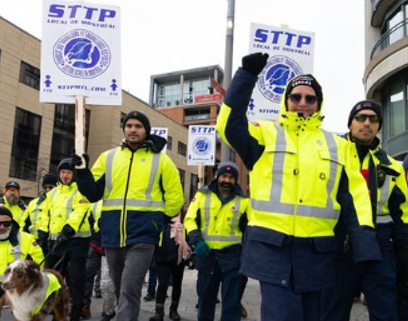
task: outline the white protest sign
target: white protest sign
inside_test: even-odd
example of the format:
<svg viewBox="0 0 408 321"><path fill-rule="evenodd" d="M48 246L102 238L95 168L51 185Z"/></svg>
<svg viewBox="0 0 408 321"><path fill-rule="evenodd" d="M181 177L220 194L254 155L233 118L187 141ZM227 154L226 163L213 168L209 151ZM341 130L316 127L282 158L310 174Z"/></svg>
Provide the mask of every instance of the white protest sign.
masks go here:
<svg viewBox="0 0 408 321"><path fill-rule="evenodd" d="M215 126L203 125L190 125L189 127L188 146L187 165L208 165L213 166L215 163L216 132Z"/></svg>
<svg viewBox="0 0 408 321"><path fill-rule="evenodd" d="M40 101L54 103L75 103L75 96L84 96L87 104L106 105L121 105L122 101L121 84L121 73L120 10L118 6L104 5L75 1L44 0L43 11L43 30L41 56L41 72Z"/></svg>
<svg viewBox="0 0 408 321"><path fill-rule="evenodd" d="M168 139L168 128L160 127L151 127L150 135L151 134L157 135L166 139L167 141ZM162 152L166 153L167 151L167 144L166 144L162 151Z"/></svg>
<svg viewBox="0 0 408 321"><path fill-rule="evenodd" d="M269 54L269 58L266 66L260 74L249 104L247 115L249 120L254 121L254 120L277 119L280 111L280 104L287 82L297 74L305 74L313 72L314 45L314 33L295 30L284 27L275 27L252 23L250 31L250 36L249 53L261 52Z"/></svg>

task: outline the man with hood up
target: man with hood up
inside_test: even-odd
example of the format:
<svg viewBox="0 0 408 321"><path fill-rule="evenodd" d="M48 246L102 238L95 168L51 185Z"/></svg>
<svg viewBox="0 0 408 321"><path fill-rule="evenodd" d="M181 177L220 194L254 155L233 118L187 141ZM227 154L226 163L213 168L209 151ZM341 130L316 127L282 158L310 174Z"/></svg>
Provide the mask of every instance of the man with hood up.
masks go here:
<svg viewBox="0 0 408 321"><path fill-rule="evenodd" d="M110 275L115 287L118 303L117 320L126 321L137 321L139 316L142 286L163 226L163 214L171 217L177 215L184 203L184 198L178 171L176 166L166 154L161 152L166 143L165 139L150 133L150 122L146 115L139 111L131 111L125 117L123 124L124 140L120 146L104 152L99 157L93 166L92 171L88 169L88 156L73 155L79 191L93 203L103 198L102 214L99 223L102 245L105 251Z"/></svg>
<svg viewBox="0 0 408 321"><path fill-rule="evenodd" d="M286 90L282 95L281 112L277 123L270 121L260 121L249 124L246 113L253 89L258 80L258 76L267 64L268 54L256 53L243 57L241 67L235 75L225 96L217 121L217 129L223 140L235 149L250 172L250 193L252 209L244 239L241 272L249 277L259 280L262 298L261 320L320 321L320 298L322 289L334 283L334 252L337 246L334 235L334 226L342 219L353 242L356 263L368 269L381 258L373 227L372 214L367 186L361 174L350 168L349 143L336 135L321 129L323 98L322 88L312 75L297 75L287 83Z"/></svg>

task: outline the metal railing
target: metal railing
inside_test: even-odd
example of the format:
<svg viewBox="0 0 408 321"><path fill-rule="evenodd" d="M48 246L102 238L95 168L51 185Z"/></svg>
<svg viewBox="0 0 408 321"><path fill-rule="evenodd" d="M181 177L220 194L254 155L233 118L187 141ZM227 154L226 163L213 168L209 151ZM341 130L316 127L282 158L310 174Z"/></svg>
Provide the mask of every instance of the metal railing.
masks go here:
<svg viewBox="0 0 408 321"><path fill-rule="evenodd" d="M374 46L372 50L370 58L371 60L381 51L387 47L406 36L407 36L407 33L405 27L407 26L408 22L408 18L397 24L389 30L386 31L377 42ZM397 39L391 43L390 42L390 36L396 32L398 31L402 31L402 35L401 38Z"/></svg>

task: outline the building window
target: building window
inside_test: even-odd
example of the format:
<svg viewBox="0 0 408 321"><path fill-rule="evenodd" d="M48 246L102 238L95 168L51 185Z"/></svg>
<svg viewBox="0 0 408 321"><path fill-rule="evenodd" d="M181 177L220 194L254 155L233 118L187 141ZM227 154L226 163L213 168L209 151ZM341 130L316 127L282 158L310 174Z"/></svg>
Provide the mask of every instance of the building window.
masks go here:
<svg viewBox="0 0 408 321"><path fill-rule="evenodd" d="M184 121L190 121L201 120L205 120L210 118L210 108L200 108L198 109L185 109L185 114Z"/></svg>
<svg viewBox="0 0 408 321"><path fill-rule="evenodd" d="M50 167L53 168L59 164L62 159L70 156L75 146L75 105L65 104L56 104L55 108L54 125L54 129L52 143L51 154ZM86 109L86 150L88 145L89 129L90 115L90 111Z"/></svg>
<svg viewBox="0 0 408 321"><path fill-rule="evenodd" d="M172 138L173 137L169 136L167 138L167 148L168 150L172 150Z"/></svg>
<svg viewBox="0 0 408 321"><path fill-rule="evenodd" d="M204 95L208 94L209 92L209 87L211 87L211 79L210 75L205 77L195 78L191 79L187 79L184 81L183 92L183 103L186 104L193 104L195 96Z"/></svg>
<svg viewBox="0 0 408 321"><path fill-rule="evenodd" d="M20 70L20 77L19 81L24 84L33 88L37 90L39 90L40 86L40 71L39 69L28 64L22 61L21 63Z"/></svg>
<svg viewBox="0 0 408 321"><path fill-rule="evenodd" d="M32 181L37 181L37 169L39 148L41 127L42 118L38 115L24 110L20 108L16 108L14 128L14 132L10 165L9 176Z"/></svg>
<svg viewBox="0 0 408 321"><path fill-rule="evenodd" d="M175 82L171 82L164 84L159 85L158 92L158 97L157 106L160 107L172 106L179 105L180 103L180 83L177 81L173 81Z"/></svg>
<svg viewBox="0 0 408 321"><path fill-rule="evenodd" d="M178 154L183 155L181 156L186 156L187 154L187 145L181 142L178 142Z"/></svg>
<svg viewBox="0 0 408 321"><path fill-rule="evenodd" d="M122 128L123 127L123 123L126 116L126 114L122 112L121 111L120 120L120 127Z"/></svg>
<svg viewBox="0 0 408 321"><path fill-rule="evenodd" d="M184 191L185 181L185 170L181 169L178 169L181 183L183 191Z"/></svg>
<svg viewBox="0 0 408 321"><path fill-rule="evenodd" d="M403 91L404 89L403 82L399 82L391 88L389 105L390 133L391 137L395 136L401 133L405 130L404 104L404 95Z"/></svg>
<svg viewBox="0 0 408 321"><path fill-rule="evenodd" d="M191 175L191 180L190 189L189 200L191 201L193 198L195 194L198 189L198 175L192 174Z"/></svg>

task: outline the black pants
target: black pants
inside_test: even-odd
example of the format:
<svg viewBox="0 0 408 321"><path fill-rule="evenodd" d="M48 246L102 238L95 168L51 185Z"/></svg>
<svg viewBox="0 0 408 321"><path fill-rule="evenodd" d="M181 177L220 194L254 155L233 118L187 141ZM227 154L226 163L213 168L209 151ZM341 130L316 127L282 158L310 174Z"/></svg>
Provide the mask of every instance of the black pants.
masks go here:
<svg viewBox="0 0 408 321"><path fill-rule="evenodd" d="M73 239L68 241L67 246L63 249L59 249L53 252L46 260L46 267L60 271L65 278L70 292L71 301L73 306L82 306L84 301L85 288L86 270L87 257L89 246L89 239ZM56 264L63 256L63 260L57 267Z"/></svg>
<svg viewBox="0 0 408 321"><path fill-rule="evenodd" d="M86 265L86 276L85 285L84 304L90 304L91 302L91 298L93 293L94 283L95 278L101 268L101 255L94 247L90 246L88 251L88 255Z"/></svg>
<svg viewBox="0 0 408 321"><path fill-rule="evenodd" d="M185 265L183 261L179 266L175 263L157 263L158 279L158 287L156 297L156 304L164 304L166 297L170 276L172 277L172 293L171 297L173 302L178 303L181 296L181 289Z"/></svg>

